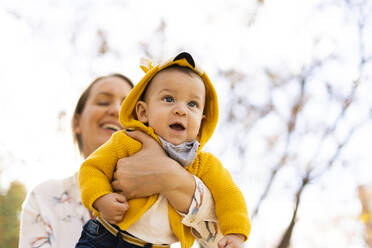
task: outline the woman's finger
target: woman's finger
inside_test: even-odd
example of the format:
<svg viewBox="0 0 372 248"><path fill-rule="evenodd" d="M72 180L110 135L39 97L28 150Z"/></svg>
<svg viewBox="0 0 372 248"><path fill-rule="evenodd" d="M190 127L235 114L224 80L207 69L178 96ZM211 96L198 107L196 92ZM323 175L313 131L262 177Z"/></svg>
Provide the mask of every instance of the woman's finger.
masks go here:
<svg viewBox="0 0 372 248"><path fill-rule="evenodd" d="M142 143L143 146L142 149L158 149L160 148L160 146L156 140L150 136L141 131L135 130L136 131L132 131L126 130L126 134L131 137Z"/></svg>
<svg viewBox="0 0 372 248"><path fill-rule="evenodd" d="M135 139L143 144L146 143L146 137L147 135L141 131L135 130L133 130L127 129L126 132L127 135Z"/></svg>
<svg viewBox="0 0 372 248"><path fill-rule="evenodd" d="M111 185L115 192L118 192L116 191L120 190L120 185L119 181L115 179L115 180L111 182Z"/></svg>

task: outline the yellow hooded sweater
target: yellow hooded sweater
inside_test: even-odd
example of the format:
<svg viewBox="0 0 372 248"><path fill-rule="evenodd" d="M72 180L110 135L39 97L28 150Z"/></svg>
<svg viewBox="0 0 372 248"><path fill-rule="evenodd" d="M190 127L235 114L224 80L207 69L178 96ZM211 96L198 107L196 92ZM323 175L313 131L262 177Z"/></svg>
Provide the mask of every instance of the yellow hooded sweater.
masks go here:
<svg viewBox="0 0 372 248"><path fill-rule="evenodd" d="M160 71L174 64L184 67L188 67L197 73L202 79L206 88L205 113L206 117L197 139L201 143L194 162L185 168L189 172L199 177L211 192L215 202L215 209L221 231L225 235L232 233L243 234L247 240L250 230L250 223L246 206L243 195L233 181L231 176L216 157L209 153L200 150L212 135L217 123L218 113L217 95L207 75L194 62L190 54L182 53L177 56L153 68L150 61L144 61L148 64L140 66L147 73L142 79L132 90L121 106L120 115L120 123L127 128L135 128L143 131L154 138L160 143L159 139L152 128L145 125L136 119L134 112L136 103L140 98L151 79ZM142 144L126 135L124 131L118 131L104 144L88 157L82 165L79 172L79 183L81 191L83 204L97 215L100 215L93 207L94 201L103 195L113 192L110 184L117 161L121 158L132 155L141 149ZM117 225L124 231L136 221L156 202L158 194L150 197L133 199L129 201L129 209L126 213L123 220ZM194 238L189 227L182 224L182 217L174 210L172 206L168 204L168 211L169 219L172 230L181 243L182 248L190 248L194 242Z"/></svg>

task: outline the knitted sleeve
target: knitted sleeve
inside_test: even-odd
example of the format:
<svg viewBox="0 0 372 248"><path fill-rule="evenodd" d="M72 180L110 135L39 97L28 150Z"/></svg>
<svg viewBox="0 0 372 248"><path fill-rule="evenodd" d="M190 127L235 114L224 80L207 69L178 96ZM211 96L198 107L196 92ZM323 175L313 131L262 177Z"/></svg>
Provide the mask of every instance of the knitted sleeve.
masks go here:
<svg viewBox="0 0 372 248"><path fill-rule="evenodd" d="M201 173L200 178L208 188L211 191L215 204L216 215L218 219L220 228L223 235L234 233L243 234L247 240L250 232L251 226L245 201L243 194L233 180L229 172L224 168L219 160L214 156L212 154L203 152L200 158Z"/></svg>
<svg viewBox="0 0 372 248"><path fill-rule="evenodd" d="M111 139L101 146L86 159L81 166L79 172L79 186L80 188L82 201L85 207L86 207L94 212L95 215L99 213L92 207L95 200L104 195L113 192L111 185L114 170L118 160L123 157L128 156L127 148L130 142L127 142L130 138L121 132L116 132L111 138Z"/></svg>

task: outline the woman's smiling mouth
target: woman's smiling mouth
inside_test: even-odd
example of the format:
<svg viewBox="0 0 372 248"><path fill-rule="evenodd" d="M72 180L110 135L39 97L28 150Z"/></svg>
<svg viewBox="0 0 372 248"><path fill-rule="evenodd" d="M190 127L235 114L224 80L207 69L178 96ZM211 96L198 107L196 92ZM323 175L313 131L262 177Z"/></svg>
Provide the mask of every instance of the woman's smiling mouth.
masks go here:
<svg viewBox="0 0 372 248"><path fill-rule="evenodd" d="M121 126L111 123L106 123L101 126L101 127L108 130L113 131L115 132L120 130L122 129Z"/></svg>

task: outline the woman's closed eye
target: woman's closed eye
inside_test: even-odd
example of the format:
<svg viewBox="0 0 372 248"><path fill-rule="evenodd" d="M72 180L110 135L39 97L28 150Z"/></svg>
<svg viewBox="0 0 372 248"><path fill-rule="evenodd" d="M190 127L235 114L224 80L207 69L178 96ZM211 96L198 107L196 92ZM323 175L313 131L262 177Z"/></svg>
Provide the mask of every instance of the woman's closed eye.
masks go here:
<svg viewBox="0 0 372 248"><path fill-rule="evenodd" d="M98 101L96 104L100 106L107 106L111 104L111 102L107 101Z"/></svg>

